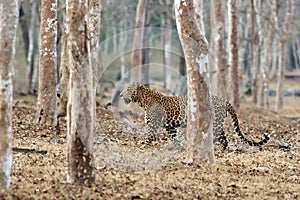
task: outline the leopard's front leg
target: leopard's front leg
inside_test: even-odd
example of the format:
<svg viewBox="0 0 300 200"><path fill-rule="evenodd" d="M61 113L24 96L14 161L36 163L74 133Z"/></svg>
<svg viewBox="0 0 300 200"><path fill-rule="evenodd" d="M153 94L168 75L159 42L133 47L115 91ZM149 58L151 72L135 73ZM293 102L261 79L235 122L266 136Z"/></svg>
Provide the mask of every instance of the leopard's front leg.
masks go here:
<svg viewBox="0 0 300 200"><path fill-rule="evenodd" d="M150 145L153 141L157 139L157 135L156 134L160 127L163 125L164 121L164 110L162 106L158 104L154 104L148 109L146 109L145 114L145 120L147 132L146 135L146 144Z"/></svg>
<svg viewBox="0 0 300 200"><path fill-rule="evenodd" d="M159 127L159 126L152 122L154 121L147 115L145 115L146 129L146 144L149 145L154 141L157 139L156 133Z"/></svg>

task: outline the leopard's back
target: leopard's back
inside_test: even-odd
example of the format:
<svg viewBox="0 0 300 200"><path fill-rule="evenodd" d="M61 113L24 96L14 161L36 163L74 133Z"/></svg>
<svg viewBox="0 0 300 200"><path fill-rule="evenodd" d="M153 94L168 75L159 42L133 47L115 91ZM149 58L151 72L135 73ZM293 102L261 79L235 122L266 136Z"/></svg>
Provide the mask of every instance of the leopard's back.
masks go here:
<svg viewBox="0 0 300 200"><path fill-rule="evenodd" d="M186 126L187 120L186 110L187 106L187 97L185 96L165 96L165 97L162 102L160 102L164 109L165 113L165 120L166 118L165 128L173 127Z"/></svg>

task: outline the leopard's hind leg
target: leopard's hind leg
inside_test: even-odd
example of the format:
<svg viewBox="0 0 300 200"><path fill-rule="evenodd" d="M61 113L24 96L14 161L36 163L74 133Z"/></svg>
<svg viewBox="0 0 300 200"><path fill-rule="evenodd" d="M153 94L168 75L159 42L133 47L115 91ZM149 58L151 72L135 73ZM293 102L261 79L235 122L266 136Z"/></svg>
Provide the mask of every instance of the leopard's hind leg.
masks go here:
<svg viewBox="0 0 300 200"><path fill-rule="evenodd" d="M177 129L173 127L167 127L166 129L169 137L173 143L174 144L178 146L183 148L184 146L180 141L178 137Z"/></svg>
<svg viewBox="0 0 300 200"><path fill-rule="evenodd" d="M164 122L164 111L162 106L158 104L155 104L147 110L146 109L145 115L145 119L147 132L146 137L146 144L149 145L154 141L157 139L157 135L156 135L159 128L163 126Z"/></svg>
<svg viewBox="0 0 300 200"><path fill-rule="evenodd" d="M221 146L222 151L225 151L228 146L228 142L224 129L224 121L219 122L219 123L215 121L214 124L214 129L213 131L219 142Z"/></svg>

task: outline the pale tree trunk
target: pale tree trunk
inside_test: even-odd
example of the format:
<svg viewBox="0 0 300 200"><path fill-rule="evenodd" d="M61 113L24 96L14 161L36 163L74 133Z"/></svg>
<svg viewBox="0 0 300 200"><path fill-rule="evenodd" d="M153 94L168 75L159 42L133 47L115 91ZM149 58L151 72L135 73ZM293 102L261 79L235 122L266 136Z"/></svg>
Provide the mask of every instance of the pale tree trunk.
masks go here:
<svg viewBox="0 0 300 200"><path fill-rule="evenodd" d="M272 54L273 49L276 49L275 37L276 26L277 22L277 13L278 5L277 1L279 0L274 1L276 2L267 2L269 3L269 7L271 7L272 11L269 28L269 32L268 37L266 51L266 67L268 68L269 74L271 70L270 64L271 66L271 62ZM267 103L267 108L269 105L269 100L265 100L265 103ZM269 75L268 77L270 78ZM266 95L266 90L265 93Z"/></svg>
<svg viewBox="0 0 300 200"><path fill-rule="evenodd" d="M295 53L298 60L298 68L296 69L300 70L300 36L298 36L297 38L296 36L295 49Z"/></svg>
<svg viewBox="0 0 300 200"><path fill-rule="evenodd" d="M120 57L121 67L120 66L121 70L121 80L126 79L124 78L128 78L126 76L126 72L125 63L126 65L125 58L125 51L127 40L127 32L125 32L126 28L126 25L124 20L121 21L120 30L121 28L120 32L119 43L120 43L119 48L120 46L120 55L121 53Z"/></svg>
<svg viewBox="0 0 300 200"><path fill-rule="evenodd" d="M87 29L88 39L88 45L89 67L92 71L93 90L92 99L93 106L92 110L93 112L92 129L91 134L93 135L95 124L94 124L96 116L96 99L97 85L99 80L100 74L99 65L100 67L99 52L99 40L100 30L101 18L102 0L90 0L89 4L88 19Z"/></svg>
<svg viewBox="0 0 300 200"><path fill-rule="evenodd" d="M298 47L297 46L297 36L296 38L296 42L295 40L294 44L292 44L292 54L295 60L295 69L299 71L300 69L300 62L299 57L297 53L297 48L300 48Z"/></svg>
<svg viewBox="0 0 300 200"><path fill-rule="evenodd" d="M28 55L29 43L29 32L28 27L26 21L26 17L24 13L24 8L23 10L24 4L26 2L22 1L21 0L19 11L19 22L18 22L21 29L22 35L23 40L24 44L25 57L29 56Z"/></svg>
<svg viewBox="0 0 300 200"><path fill-rule="evenodd" d="M211 66L215 66L217 71L217 74L216 81L214 81L211 83L215 85L211 87L216 91L213 92L216 92L217 96L226 97L226 76L225 72L226 68L226 63L224 47L224 17L222 11L222 1L220 0L215 0L211 1L211 20L212 34L211 39L213 40L211 44L211 46L213 46L210 50L212 62L211 61Z"/></svg>
<svg viewBox="0 0 300 200"><path fill-rule="evenodd" d="M69 33L67 28L69 23L69 18L67 18L66 13L66 9L64 6L63 11L63 15L64 21L62 25L61 49L61 57L59 71L59 78L60 76L59 85L59 92L60 94L59 103L57 115L59 117L65 117L66 115L67 108L68 94L69 72L69 65L68 58L69 58L67 46L67 41L68 35Z"/></svg>
<svg viewBox="0 0 300 200"><path fill-rule="evenodd" d="M274 37L274 48L272 48L272 63L270 73L270 79L273 80L275 79L277 75L276 75L278 70L279 54L280 45L279 40L279 38L278 37ZM275 30L278 30L276 27Z"/></svg>
<svg viewBox="0 0 300 200"><path fill-rule="evenodd" d="M29 50L29 45L30 41L29 38L29 31L32 31L33 29L28 28L28 26L26 22L26 14L25 16L23 7L26 7L23 5L27 3L23 1L21 1L19 12L19 27L21 28L23 41L24 43L24 48L26 61L28 60ZM24 94L28 94L29 92L29 91L26 87L24 93ZM28 86L29 80L25 79L25 83L27 87ZM36 14L35 13L31 14L32 15ZM28 61L26 64L28 65Z"/></svg>
<svg viewBox="0 0 300 200"><path fill-rule="evenodd" d="M271 3L269 2L271 9L272 14L271 15L271 21L270 21L268 37L265 52L265 63L266 71L264 85L263 90L264 88L264 107L265 105L268 109L269 107L269 77L270 79L269 75L271 70L270 67L271 61L271 57L272 47L276 46L272 44L274 43L275 30L275 23L277 23L277 14L276 9L277 11L277 0L274 4L274 2Z"/></svg>
<svg viewBox="0 0 300 200"><path fill-rule="evenodd" d="M57 99L56 95L57 91L56 89L57 75L56 71L57 63L56 41L57 33L57 0L41 0L41 15L40 38L40 48L39 77L39 81L38 98L37 107L36 122L38 123L50 125L56 124L57 114Z"/></svg>
<svg viewBox="0 0 300 200"><path fill-rule="evenodd" d="M98 72L97 69L97 65L92 65L97 62L95 58L97 54L98 45L98 41L100 21L101 2L96 0L90 2L90 9L88 13L87 1L77 0L68 0L66 9L70 27L68 38L67 46L69 58L70 73L69 86L69 96L67 108L67 149L68 171L68 180L69 182L81 185L89 185L95 182L93 150L93 139L95 115L95 87L97 80L96 76ZM85 25L86 21L85 16L88 14L88 19L87 28ZM87 32L88 39L86 36Z"/></svg>
<svg viewBox="0 0 300 200"><path fill-rule="evenodd" d="M99 66L100 62L98 54L99 48L99 40L100 30L101 18L102 0L91 0L89 4L88 19L88 29L87 27L89 43L88 44L88 51L90 68L92 68L93 74L93 84L94 94L96 94L96 88L99 78Z"/></svg>
<svg viewBox="0 0 300 200"><path fill-rule="evenodd" d="M236 4L236 0L228 0L228 6L229 32L228 43L229 51L228 61L230 68L230 87L231 95L230 93L231 100L233 107L237 110L239 107L239 73L238 68L239 70L238 63L238 40L237 25Z"/></svg>
<svg viewBox="0 0 300 200"><path fill-rule="evenodd" d="M249 14L249 9L247 6L247 1L238 1L237 4L237 9L244 8L246 8L242 11L247 13L240 16L238 14L238 23L237 21L238 26L237 27L239 35L239 51L241 52L239 58L239 84L240 98L244 99L244 97L245 93L243 92L244 82L245 82L244 77L244 68L248 79L250 76L249 71L250 73L249 60L249 40L247 39L249 35L249 20L248 22Z"/></svg>
<svg viewBox="0 0 300 200"><path fill-rule="evenodd" d="M192 163L195 158L202 160L207 160L211 163L215 163L213 143L213 114L209 92L208 81L207 61L208 59L208 43L203 33L200 29L197 21L198 13L195 13L194 6L195 5L193 0L175 0L175 8L177 28L183 48L186 60L187 68L188 101L187 119L187 136L186 134L187 142L187 153L184 163Z"/></svg>
<svg viewBox="0 0 300 200"><path fill-rule="evenodd" d="M216 30L216 16L215 18L216 12L216 1L212 0L211 2L210 0L210 24L211 30L209 48L209 69L211 73L212 77L211 78L211 84L212 94L213 92L216 96L218 92L218 68L216 58L217 60L216 45Z"/></svg>
<svg viewBox="0 0 300 200"><path fill-rule="evenodd" d="M253 103L257 104L257 70L256 59L255 42L257 35L255 21L256 23L255 16L255 11L254 4L254 0L249 0L250 7L251 11L250 19L251 23L250 27L251 31L250 46L250 54L251 72L251 83L252 99Z"/></svg>
<svg viewBox="0 0 300 200"><path fill-rule="evenodd" d="M141 74L142 56L143 41L144 31L144 27L143 29L145 17L145 13L147 2L149 0L139 0L138 2L136 14L136 18L134 35L133 42L133 48L131 60L131 64L130 81L133 82L139 82L141 78Z"/></svg>
<svg viewBox="0 0 300 200"><path fill-rule="evenodd" d="M105 42L104 45L103 51L104 55L108 55L109 54L108 50L109 52L108 48L110 44L111 46L110 42ZM110 34L110 29L107 28L106 31L105 35L110 35L111 33Z"/></svg>
<svg viewBox="0 0 300 200"><path fill-rule="evenodd" d="M260 106L263 106L269 108L269 78L270 66L271 60L270 62L273 44L275 33L275 25L277 22L277 16L276 12L277 8L277 3L272 2L268 2L270 5L267 7L271 7L272 14L270 19L269 28L263 27L263 17L259 17L258 20L258 25L260 26L259 31L259 35L261 50L261 64L260 64L262 71L262 83L261 88L260 95L259 95L261 99L258 102ZM267 2L262 2L260 13L262 16L265 10L265 6L264 3L266 3ZM268 33L267 42L263 42L265 37L264 32L268 30L269 31Z"/></svg>
<svg viewBox="0 0 300 200"><path fill-rule="evenodd" d="M113 43L112 47L113 45L112 52L116 52L118 48L117 37L112 37L112 45ZM112 31L112 35L116 35L117 33L117 27L115 21L110 22L112 23L111 26Z"/></svg>
<svg viewBox="0 0 300 200"><path fill-rule="evenodd" d="M180 79L182 76L186 76L186 65L184 55L183 49L181 47L180 51L181 55L180 53L179 68Z"/></svg>
<svg viewBox="0 0 300 200"><path fill-rule="evenodd" d="M96 90L96 96L98 96L103 97L104 95L105 90L104 86L105 78L104 68L103 64L101 60L101 56L99 54L99 78Z"/></svg>
<svg viewBox="0 0 300 200"><path fill-rule="evenodd" d="M276 101L275 110L277 111L281 109L283 105L283 97L282 92L284 77L284 70L286 67L286 58L287 44L289 32L289 29L291 21L292 1L293 0L287 0L287 8L286 12L285 25L284 27L282 36L280 40L280 57L279 62L278 77L277 90L276 97Z"/></svg>
<svg viewBox="0 0 300 200"><path fill-rule="evenodd" d="M37 18L36 14L37 6L37 2L33 0L30 4L31 8L31 12L29 28L29 44L27 58L27 65L26 70L27 74L27 78L26 85L27 83L26 93L33 93L33 88L34 62L34 41L35 23Z"/></svg>
<svg viewBox="0 0 300 200"><path fill-rule="evenodd" d="M172 21L172 14L171 10L172 8L173 0L161 0L160 2L162 6L162 29L163 27L162 34L163 53L164 81L164 87L170 89L172 85L171 78L171 72L172 74L171 65L171 49Z"/></svg>
<svg viewBox="0 0 300 200"><path fill-rule="evenodd" d="M15 59L15 52L16 36L18 17L18 0L2 0L0 3L0 46L3 48L0 48L0 109L1 107L0 116L0 192L9 188L10 184L10 179L12 163L12 109L13 85L12 81L13 77L13 71Z"/></svg>
<svg viewBox="0 0 300 200"><path fill-rule="evenodd" d="M258 38L259 42L258 47L260 54L260 59L258 59L258 64L260 72L258 76L258 98L257 105L263 107L264 105L264 80L266 75L265 60L265 46L266 48L265 41L265 29L264 25L263 12L266 11L264 2L258 1L256 1L255 4L254 9L255 7L255 13L257 13L257 17L256 18L257 22Z"/></svg>
<svg viewBox="0 0 300 200"><path fill-rule="evenodd" d="M142 80L142 84L148 87L149 87L149 66L151 55L151 39L150 34L151 36L150 28L149 28L151 20L151 12L152 0L148 0L147 3L145 13L144 36L143 39L142 62Z"/></svg>

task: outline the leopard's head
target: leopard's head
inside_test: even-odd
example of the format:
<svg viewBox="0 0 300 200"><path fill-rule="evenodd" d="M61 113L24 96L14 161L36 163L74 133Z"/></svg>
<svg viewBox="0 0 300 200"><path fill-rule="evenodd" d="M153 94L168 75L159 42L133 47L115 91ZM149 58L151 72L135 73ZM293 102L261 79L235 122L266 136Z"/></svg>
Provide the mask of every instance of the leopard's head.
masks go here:
<svg viewBox="0 0 300 200"><path fill-rule="evenodd" d="M143 86L138 83L133 83L128 86L127 87L127 88L122 91L120 95L121 99L126 103L124 104L129 104L131 102L138 102L140 94L141 94L142 87Z"/></svg>

